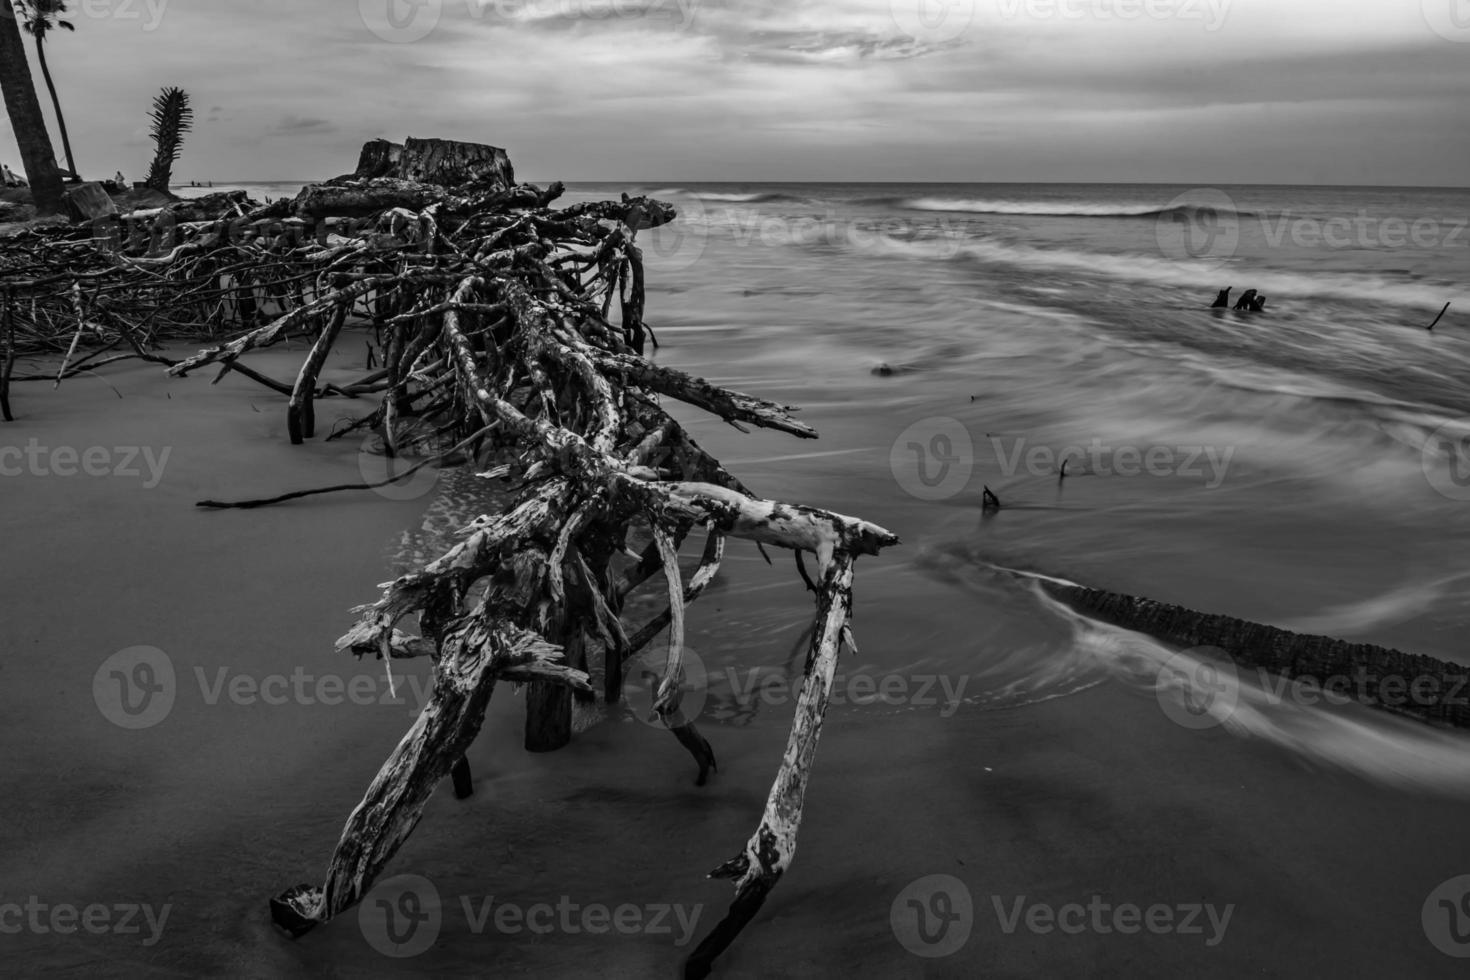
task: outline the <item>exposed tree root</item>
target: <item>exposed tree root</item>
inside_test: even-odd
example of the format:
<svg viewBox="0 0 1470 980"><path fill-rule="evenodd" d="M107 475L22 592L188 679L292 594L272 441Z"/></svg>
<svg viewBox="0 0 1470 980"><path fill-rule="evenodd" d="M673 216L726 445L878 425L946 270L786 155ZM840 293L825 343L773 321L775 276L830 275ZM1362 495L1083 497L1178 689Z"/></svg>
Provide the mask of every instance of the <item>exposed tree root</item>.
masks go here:
<svg viewBox="0 0 1470 980"><path fill-rule="evenodd" d="M714 580L730 537L815 555L816 581L798 566L816 600L812 642L788 748L757 831L740 856L716 873L737 880L732 912L691 958L690 972L707 971L791 864L810 770L840 647L848 641L854 561L898 543L896 535L868 522L823 510L759 498L701 449L660 405L661 397L685 402L740 428L753 425L812 439L817 434L782 407L645 360L644 278L638 233L675 219L672 207L643 197L549 209L561 189L515 185L502 150L419 140L405 148L370 143L357 174L305 190L295 200L256 206L235 195L127 217L113 233L37 232L0 256L0 280L10 285L3 320L19 323L30 351L73 354L88 336L122 346L178 376L208 366L240 372L282 395L291 442L315 438L314 399L379 394L377 406L339 432L372 427L392 455L427 428L457 445L434 459L465 453L509 496L504 510L475 519L446 554L390 583L337 645L342 651L385 659L428 656L434 663L433 694L349 818L320 885L298 885L271 901L274 921L296 936L357 903L412 830L439 781L452 773L457 796L471 791L466 757L498 680L532 684L527 746L552 749L568 739L568 689L590 698L588 665L601 659L606 700L616 701L626 660L666 629L670 640L654 711L695 761L700 785L716 770L714 749L683 709L686 609ZM321 385L322 367L348 324L372 323L381 369L349 385ZM292 337L311 347L292 385L247 368L242 358ZM668 609L635 631L622 618L632 590L662 574ZM177 362L150 351L186 324L230 338ZM704 555L686 582L678 550L694 528L705 530ZM384 485L363 483L205 507L255 507L324 492ZM416 616L417 631L398 628Z"/></svg>

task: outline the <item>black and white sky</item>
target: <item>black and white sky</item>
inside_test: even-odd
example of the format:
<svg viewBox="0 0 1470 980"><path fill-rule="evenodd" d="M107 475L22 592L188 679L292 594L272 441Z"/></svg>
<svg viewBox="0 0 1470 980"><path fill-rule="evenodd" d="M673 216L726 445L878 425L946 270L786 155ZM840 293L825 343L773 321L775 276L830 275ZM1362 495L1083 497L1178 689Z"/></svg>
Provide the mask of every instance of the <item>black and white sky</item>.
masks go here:
<svg viewBox="0 0 1470 980"><path fill-rule="evenodd" d="M438 136L508 147L520 178L673 182L744 180L1142 181L1193 183L1317 183L1463 186L1470 182L1470 0L69 0L75 33L55 32L47 48L80 165L87 174L141 176L149 156L145 113L160 86L181 85L193 95L198 124L174 173L181 180L318 179L351 169L361 143L375 137ZM14 141L7 128L0 157L15 165Z"/></svg>

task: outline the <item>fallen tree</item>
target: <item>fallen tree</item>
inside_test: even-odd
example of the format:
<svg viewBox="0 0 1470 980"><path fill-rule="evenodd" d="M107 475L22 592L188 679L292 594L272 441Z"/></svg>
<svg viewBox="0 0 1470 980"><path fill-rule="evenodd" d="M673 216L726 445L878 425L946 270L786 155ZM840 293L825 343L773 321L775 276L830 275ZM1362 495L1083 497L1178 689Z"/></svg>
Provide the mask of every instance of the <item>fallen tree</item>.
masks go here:
<svg viewBox="0 0 1470 980"><path fill-rule="evenodd" d="M685 972L700 977L753 916L793 859L807 785L840 649L854 644L849 624L855 559L899 543L891 532L858 518L757 497L702 448L660 404L661 397L685 402L735 425L777 429L804 439L817 435L782 406L722 388L645 359L644 280L638 232L675 219L668 205L642 197L550 209L561 188L516 185L502 150L440 141L365 146L358 172L302 191L294 200L259 205L228 194L123 216L113 225L31 231L0 254L7 338L41 350L86 338L90 351L73 364L98 363L98 351L159 362L176 376L208 367L244 375L282 395L292 442L316 437L314 402L322 397L377 395L376 407L330 437L371 428L392 455L407 425L432 428L504 488L510 502L501 512L480 516L451 551L390 583L337 644L340 651L383 659L429 657L435 674L430 698L349 818L321 883L297 885L270 901L274 922L296 936L358 903L412 830L441 779L451 773L459 796L471 790L465 753L477 735L498 680L528 684L526 748L552 750L570 739L570 697L591 695L598 670L607 702L618 700L624 663L666 632L668 645L654 710L695 761L701 785L717 765L712 747L681 707L686 609L715 578L729 538L811 554L816 565L814 625L791 734L761 821L740 854L713 874L736 882L732 911L690 957ZM319 371L349 322L372 323L383 365L350 386L322 386ZM306 337L312 346L293 382L267 377L244 363L248 355L291 337ZM201 325L231 338L180 361L156 353L155 341ZM644 624L629 623L623 611L633 590L660 577L668 608ZM705 537L698 569L685 578L678 551L697 530ZM255 506L272 501L205 501L204 507Z"/></svg>
<svg viewBox="0 0 1470 980"><path fill-rule="evenodd" d="M1013 572L1036 584L1045 594L1084 615L1185 648L1196 648L1209 656L1223 650L1237 666L1260 668L1290 680L1302 680L1321 685L1336 677L1358 680L1344 687L1359 703L1412 716L1427 722L1470 729L1470 668L1434 658L1363 643L1352 643L1324 636L1301 634L1262 624L1137 597L1098 590L1043 576ZM1405 698L1404 683L1419 680L1414 696Z"/></svg>

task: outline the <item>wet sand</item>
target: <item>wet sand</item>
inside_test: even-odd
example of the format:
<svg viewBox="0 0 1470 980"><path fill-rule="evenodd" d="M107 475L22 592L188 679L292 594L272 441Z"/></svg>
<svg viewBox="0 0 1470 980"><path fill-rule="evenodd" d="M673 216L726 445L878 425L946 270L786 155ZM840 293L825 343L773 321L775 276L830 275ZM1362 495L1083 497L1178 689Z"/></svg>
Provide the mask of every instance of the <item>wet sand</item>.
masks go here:
<svg viewBox="0 0 1470 980"><path fill-rule="evenodd" d="M702 875L735 853L755 825L784 741L784 707L707 728L722 768L709 787L696 789L690 760L669 735L627 718L596 724L560 753L535 757L519 750L522 702L502 687L471 756L478 792L467 802L441 791L388 871L427 876L445 902L439 939L418 957L389 959L370 947L352 913L293 942L272 930L265 902L285 886L318 879L347 814L411 719L412 704L207 703L219 674L366 677L385 696L381 665L333 654L332 643L386 575L385 550L400 529L415 526L428 502L343 493L255 511L202 512L194 500L254 496L357 479L356 440L290 447L279 397L241 378L168 380L156 366L103 369L121 399L96 378L16 386L17 423L0 426L0 445L170 448L163 480L27 474L2 478L6 657L0 658L0 715L7 760L0 777L0 901L172 905L157 944L144 935L0 934L6 974L76 972L106 976L675 976L685 952L670 935L475 933L459 902L701 905L698 938L722 915L732 891ZM756 922L717 966L717 976L1461 976L1464 964L1435 950L1420 924L1421 905L1439 883L1470 870L1463 797L1385 786L1308 764L1271 743L1174 725L1154 698L1109 681L1072 695L1001 710L833 708L821 745L796 862ZM864 663L1034 639L1051 629L1023 611L1009 621L959 583L914 571L924 548L906 533L906 547L859 564L856 629ZM786 561L771 569L738 543L721 584L694 608L691 642L712 663L780 662L800 632L806 602ZM1096 894L1113 903L1235 906L1223 939L1209 948L1204 935L1003 933L992 902L1086 903ZM140 644L166 651L179 677L177 702L158 725L131 732L108 721L93 696L93 675L111 654ZM896 940L889 909L910 882L933 873L957 876L973 896L975 927L963 949L943 959L912 956ZM758 491L860 512L861 486L823 495L762 465ZM790 442L698 426L696 436L727 460L777 455ZM257 356L255 367L285 378L301 351ZM840 406L803 416L825 432L842 427ZM333 400L317 408L323 428L349 408ZM331 369L348 378L360 364L334 357Z"/></svg>

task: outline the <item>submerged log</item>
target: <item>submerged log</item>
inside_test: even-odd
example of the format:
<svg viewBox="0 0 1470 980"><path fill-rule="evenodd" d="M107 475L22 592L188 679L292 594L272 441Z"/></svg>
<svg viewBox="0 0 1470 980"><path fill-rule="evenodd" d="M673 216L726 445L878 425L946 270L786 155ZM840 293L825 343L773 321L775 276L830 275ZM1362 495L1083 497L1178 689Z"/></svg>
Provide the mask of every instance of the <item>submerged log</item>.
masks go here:
<svg viewBox="0 0 1470 980"><path fill-rule="evenodd" d="M1421 655L1414 655L1370 644L1352 643L1323 636L1305 635L1228 616L1210 614L1142 598L1096 590L1043 578L1036 579L1044 592L1082 614L1183 647L1213 647L1226 651L1237 665L1265 670L1292 680L1305 680L1325 685L1336 677L1352 681L1345 687L1360 703L1416 717L1429 722L1470 729L1470 668ZM1409 698L1404 692L1418 680L1419 686Z"/></svg>
<svg viewBox="0 0 1470 980"><path fill-rule="evenodd" d="M1257 290L1248 288L1234 306L1234 310L1240 311L1259 312L1264 309L1266 298L1258 294Z"/></svg>

